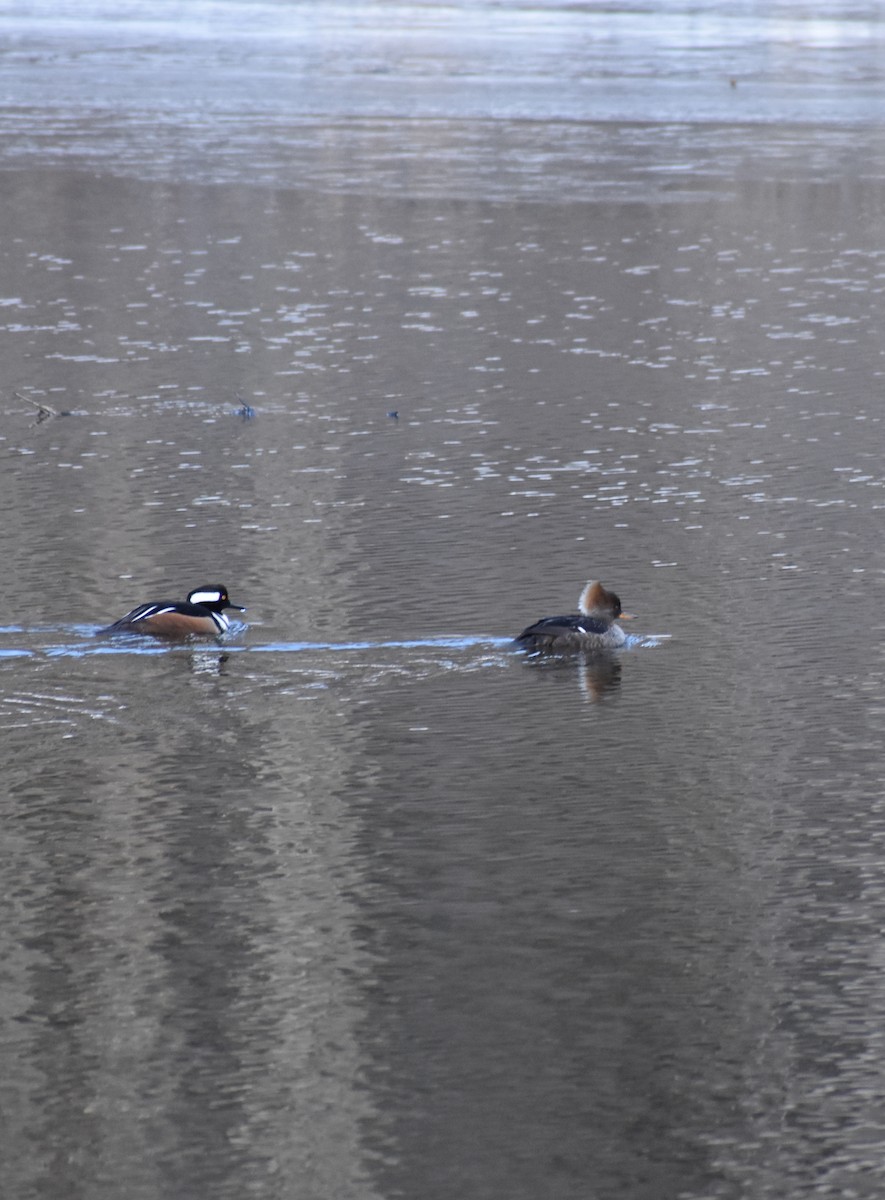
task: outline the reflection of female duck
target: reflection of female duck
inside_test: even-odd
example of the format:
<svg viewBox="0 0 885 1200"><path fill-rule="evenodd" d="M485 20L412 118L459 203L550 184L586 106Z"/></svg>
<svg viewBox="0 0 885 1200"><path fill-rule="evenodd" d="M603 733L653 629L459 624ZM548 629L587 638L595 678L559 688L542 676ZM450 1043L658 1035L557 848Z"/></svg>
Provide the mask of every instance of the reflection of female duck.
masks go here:
<svg viewBox="0 0 885 1200"><path fill-rule="evenodd" d="M222 585L206 585L190 593L185 601L156 601L143 604L132 610L102 632L111 633L136 633L162 637L181 638L191 635L217 636L228 631L230 624L223 610L230 609L242 612L244 608L231 602L226 588Z"/></svg>
<svg viewBox="0 0 885 1200"><path fill-rule="evenodd" d="M579 600L580 613L543 618L526 628L515 640L516 646L534 653L596 652L617 648L626 642L625 632L615 623L617 619L632 619L632 614L624 613L618 596L604 588L600 582L591 581L584 587Z"/></svg>

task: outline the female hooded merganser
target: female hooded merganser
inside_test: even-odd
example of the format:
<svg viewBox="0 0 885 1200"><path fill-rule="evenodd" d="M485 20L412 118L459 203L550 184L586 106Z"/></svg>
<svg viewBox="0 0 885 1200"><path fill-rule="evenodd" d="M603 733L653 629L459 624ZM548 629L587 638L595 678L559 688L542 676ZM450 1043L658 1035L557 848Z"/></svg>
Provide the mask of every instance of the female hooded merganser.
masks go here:
<svg viewBox="0 0 885 1200"><path fill-rule="evenodd" d="M617 648L626 642L625 632L614 622L618 619L633 619L633 615L623 612L619 597L598 582L591 581L584 588L579 599L580 613L542 618L524 630L514 641L516 646L534 653L596 652Z"/></svg>
<svg viewBox="0 0 885 1200"><path fill-rule="evenodd" d="M104 630L105 633L133 633L164 637L181 638L190 635L220 636L229 630L229 621L222 610L229 609L244 612L245 608L231 603L225 585L212 584L191 591L185 602L157 601L141 604Z"/></svg>

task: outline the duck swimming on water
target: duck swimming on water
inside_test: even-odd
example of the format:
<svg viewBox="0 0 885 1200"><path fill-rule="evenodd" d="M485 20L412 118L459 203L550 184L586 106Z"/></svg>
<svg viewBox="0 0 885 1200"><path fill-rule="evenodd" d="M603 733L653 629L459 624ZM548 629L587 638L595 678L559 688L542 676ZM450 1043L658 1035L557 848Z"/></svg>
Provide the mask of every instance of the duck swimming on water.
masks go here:
<svg viewBox="0 0 885 1200"><path fill-rule="evenodd" d="M633 619L633 614L623 612L619 597L597 581L589 581L582 591L579 600L579 613L542 618L525 629L515 640L514 646L538 654L558 654L578 652L597 652L618 648L626 643L626 634L615 621Z"/></svg>
<svg viewBox="0 0 885 1200"><path fill-rule="evenodd" d="M132 633L171 638L183 638L193 635L207 635L217 637L229 631L230 623L223 610L230 609L244 613L245 608L231 602L226 586L211 583L188 593L187 601L154 601L141 604L105 629L103 633Z"/></svg>

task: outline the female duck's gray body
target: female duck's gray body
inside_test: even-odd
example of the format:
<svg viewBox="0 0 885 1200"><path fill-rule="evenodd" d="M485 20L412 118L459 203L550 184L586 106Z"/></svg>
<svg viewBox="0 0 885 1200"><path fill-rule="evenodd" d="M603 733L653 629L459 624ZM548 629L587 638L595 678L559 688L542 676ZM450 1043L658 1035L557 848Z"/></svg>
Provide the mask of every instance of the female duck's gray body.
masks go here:
<svg viewBox="0 0 885 1200"><path fill-rule="evenodd" d="M515 646L533 653L561 654L579 652L590 653L615 649L625 644L626 636L623 630L615 623L617 619L632 619L632 614L624 613L618 596L594 580L584 587L579 599L580 613L543 618L526 628L515 640Z"/></svg>

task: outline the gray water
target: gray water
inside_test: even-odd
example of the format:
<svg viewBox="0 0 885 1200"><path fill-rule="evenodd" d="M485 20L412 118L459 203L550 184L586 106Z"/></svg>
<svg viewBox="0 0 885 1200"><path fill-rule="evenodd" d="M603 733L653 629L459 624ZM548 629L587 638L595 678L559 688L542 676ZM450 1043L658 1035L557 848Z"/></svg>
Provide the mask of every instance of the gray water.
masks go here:
<svg viewBox="0 0 885 1200"><path fill-rule="evenodd" d="M276 1200L629 1200L881 1196L885 1185L885 871L882 420L885 167L881 129L885 20L878 4L255 3L88 3L12 5L0 11L0 265L2 510L0 972L0 1196L21 1200L272 1197ZM513 655L507 641L537 616L570 610L590 577L602 578L635 614L629 646L611 663L533 663ZM101 639L96 631L137 603L220 581L247 611L221 646Z"/></svg>

